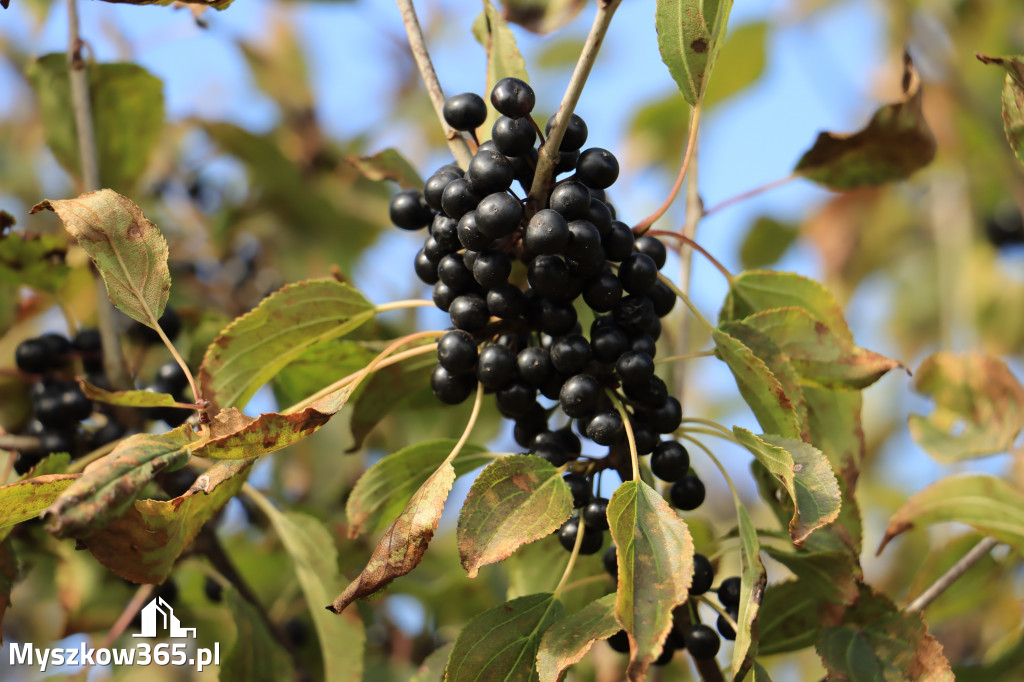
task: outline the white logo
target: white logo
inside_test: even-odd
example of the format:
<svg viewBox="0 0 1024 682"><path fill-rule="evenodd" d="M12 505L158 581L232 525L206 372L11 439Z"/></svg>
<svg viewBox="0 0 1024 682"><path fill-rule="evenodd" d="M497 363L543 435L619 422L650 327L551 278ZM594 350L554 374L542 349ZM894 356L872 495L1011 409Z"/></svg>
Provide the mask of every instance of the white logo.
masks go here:
<svg viewBox="0 0 1024 682"><path fill-rule="evenodd" d="M181 637L196 637L196 628L182 628L178 619L174 614L173 609L162 597L154 597L141 611L142 629L141 633L131 635L134 637L155 638L157 634L159 617L163 630L167 631L167 636L172 638Z"/></svg>

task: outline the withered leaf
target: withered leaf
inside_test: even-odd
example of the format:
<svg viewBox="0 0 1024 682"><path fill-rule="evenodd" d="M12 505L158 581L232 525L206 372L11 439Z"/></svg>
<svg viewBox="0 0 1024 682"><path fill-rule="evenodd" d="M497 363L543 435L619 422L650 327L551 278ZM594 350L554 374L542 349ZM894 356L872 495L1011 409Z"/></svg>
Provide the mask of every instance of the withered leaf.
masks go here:
<svg viewBox="0 0 1024 682"><path fill-rule="evenodd" d="M1019 160L1024 164L1024 57L1020 56L993 57L977 54L976 56L982 63L1002 66L1007 72L1002 93L1002 115L1006 137L1012 149Z"/></svg>
<svg viewBox="0 0 1024 682"><path fill-rule="evenodd" d="M537 656L537 668L541 682L557 682L565 670L582 659L591 648L595 642L609 638L621 629L615 617L616 594L612 593L592 602L580 610L552 624L543 635Z"/></svg>

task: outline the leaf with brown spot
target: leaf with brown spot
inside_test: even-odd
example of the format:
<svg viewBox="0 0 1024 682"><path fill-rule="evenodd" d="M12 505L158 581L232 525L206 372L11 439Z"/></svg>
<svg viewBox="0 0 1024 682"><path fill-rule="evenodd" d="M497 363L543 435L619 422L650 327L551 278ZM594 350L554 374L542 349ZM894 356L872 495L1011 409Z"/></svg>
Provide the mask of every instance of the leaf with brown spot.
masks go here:
<svg viewBox="0 0 1024 682"><path fill-rule="evenodd" d="M655 23L661 57L686 100L692 107L701 102L727 30L728 19L733 4L731 0L657 0L656 5Z"/></svg>
<svg viewBox="0 0 1024 682"><path fill-rule="evenodd" d="M631 680L643 680L648 668L659 654L672 626L672 610L687 600L693 575L693 542L686 524L666 502L658 492L642 481L627 481L619 486L609 502L607 513L612 538L617 546L618 584L615 614L619 623L630 638L630 660L626 675Z"/></svg>
<svg viewBox="0 0 1024 682"><path fill-rule="evenodd" d="M65 490L78 478L81 474L47 474L20 480L4 486L0 486L0 539L4 538L16 524L35 518L51 504Z"/></svg>
<svg viewBox="0 0 1024 682"><path fill-rule="evenodd" d="M178 402L175 397L169 394L145 390L109 391L94 385L79 376L78 383L82 391L89 399L108 404L133 407L150 407L173 406Z"/></svg>
<svg viewBox="0 0 1024 682"><path fill-rule="evenodd" d="M770 338L788 360L803 380L833 388L849 388L862 389L872 384L891 369L905 366L900 362L858 347L843 335L838 334L823 322L816 319L807 311L798 307L785 307L758 312L743 319L741 323L760 331Z"/></svg>
<svg viewBox="0 0 1024 682"><path fill-rule="evenodd" d="M929 416L910 415L908 422L910 433L917 443L939 462L949 463L1011 450L1024 425L1024 389L1005 363L996 358L981 354L957 354L941 351L926 358L918 369L914 388L917 392L932 398L936 407Z"/></svg>
<svg viewBox="0 0 1024 682"><path fill-rule="evenodd" d="M252 461L238 462L217 462L206 471L186 493L169 501L149 500L137 500L125 514L80 541L80 545L88 549L99 562L121 577L137 583L159 584L169 576L178 557L192 542L204 524L236 494L245 481Z"/></svg>
<svg viewBox="0 0 1024 682"><path fill-rule="evenodd" d="M424 183L412 165L396 149L388 148L371 156L361 157L348 157L344 159L365 177L373 181L390 180L395 182L403 189L415 189L422 190Z"/></svg>
<svg viewBox="0 0 1024 682"><path fill-rule="evenodd" d="M740 427L734 427L733 432L740 444L747 448L781 483L794 503L794 513L788 529L795 545L801 545L811 532L832 522L838 517L841 505L840 491L836 477L828 461L821 451L809 444L795 439L769 434L758 436Z"/></svg>
<svg viewBox="0 0 1024 682"><path fill-rule="evenodd" d="M444 462L427 480L413 496L401 514L385 532L363 571L333 602L329 608L339 614L355 600L371 595L395 579L410 572L419 564L436 529L446 500L455 478L455 470L450 463Z"/></svg>
<svg viewBox="0 0 1024 682"><path fill-rule="evenodd" d="M462 508L458 522L458 544L461 561L470 578L476 577L481 566L499 562L510 556L519 547L549 535L560 527L572 514L572 494L562 478L561 472L547 461L532 455L512 455L495 461L486 467L474 482Z"/></svg>
<svg viewBox="0 0 1024 682"><path fill-rule="evenodd" d="M250 459L282 449L311 435L325 425L335 412L325 412L312 407L293 414L265 413L255 419L247 418L221 424L217 433L223 434L197 444L192 454L201 457L218 460L229 460ZM240 427L235 430L228 430L233 427Z"/></svg>
<svg viewBox="0 0 1024 682"><path fill-rule="evenodd" d="M977 54L975 55L982 63L1002 66L1007 72L1001 97L1002 101L1002 114L1005 134L1011 148L1019 160L1024 164L1024 57L1018 55L1001 57L993 57Z"/></svg>
<svg viewBox="0 0 1024 682"><path fill-rule="evenodd" d="M43 516L48 519L47 530L57 537L85 537L125 513L141 492L158 474L175 470L185 465L191 455L191 446L198 438L188 423L164 434L136 434L125 439L110 453L87 466L84 472L44 511Z"/></svg>
<svg viewBox="0 0 1024 682"><path fill-rule="evenodd" d="M853 134L820 133L812 148L801 157L794 170L796 174L836 190L847 190L879 185L905 179L931 162L936 153L936 141L923 117L920 79L908 54L904 54L903 97L899 102L880 107L863 130Z"/></svg>
<svg viewBox="0 0 1024 682"><path fill-rule="evenodd" d="M166 241L155 224L145 218L140 208L129 199L108 189L83 194L72 200L43 200L29 211L33 214L46 209L57 214L66 229L86 252L103 277L110 300L117 308L139 322L154 329L158 327L157 319L163 314L168 299L171 281L167 264L168 254Z"/></svg>
<svg viewBox="0 0 1024 682"><path fill-rule="evenodd" d="M1017 552L1024 553L1024 495L1002 479L983 475L947 476L913 495L892 517L876 554L880 554L894 537L915 527L953 521L969 525L985 535L989 535L1013 547Z"/></svg>
<svg viewBox="0 0 1024 682"><path fill-rule="evenodd" d="M552 624L543 635L537 656L537 666L540 682L557 682L565 670L582 660L595 642L609 638L621 629L615 615L616 594L612 593L592 602L580 610Z"/></svg>
<svg viewBox="0 0 1024 682"><path fill-rule="evenodd" d="M374 307L356 290L333 279L319 279L289 284L264 299L256 308L231 322L206 350L198 376L202 396L220 408L243 407L257 390L291 362L316 344L345 335L373 317Z"/></svg>

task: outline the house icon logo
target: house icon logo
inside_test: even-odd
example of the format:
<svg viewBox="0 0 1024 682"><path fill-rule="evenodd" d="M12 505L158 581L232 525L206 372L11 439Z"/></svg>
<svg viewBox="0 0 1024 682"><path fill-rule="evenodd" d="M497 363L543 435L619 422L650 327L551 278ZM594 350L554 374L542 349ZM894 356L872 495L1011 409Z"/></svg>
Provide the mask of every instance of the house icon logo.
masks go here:
<svg viewBox="0 0 1024 682"><path fill-rule="evenodd" d="M142 631L138 634L133 634L132 637L154 638L158 636L158 627L165 631L168 637L196 637L196 628L183 628L175 615L171 606L162 597L154 597L141 611Z"/></svg>

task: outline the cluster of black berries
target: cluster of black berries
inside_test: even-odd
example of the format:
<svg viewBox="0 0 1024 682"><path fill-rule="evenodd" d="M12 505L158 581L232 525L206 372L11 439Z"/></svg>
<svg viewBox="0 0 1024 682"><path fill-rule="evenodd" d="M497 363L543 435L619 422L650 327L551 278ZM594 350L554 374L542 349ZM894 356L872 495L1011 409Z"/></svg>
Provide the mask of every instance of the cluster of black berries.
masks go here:
<svg viewBox="0 0 1024 682"><path fill-rule="evenodd" d="M14 466L17 473L23 474L46 456L55 453L68 453L74 458L126 436L127 430L105 406L97 406L87 398L73 379L76 360L80 361L86 378L90 383L105 388L111 387L103 369L101 337L97 329L82 329L71 339L55 332L24 340L15 350L15 362L18 370L36 379L29 390L33 408L32 417L22 434L38 438L38 447L21 450ZM182 402L188 378L176 363L171 362L159 367L156 380L147 390L170 394ZM164 419L171 427L183 423L191 413L187 410L172 408L149 408L147 416L152 419ZM129 335L144 343L160 342L158 335L147 327L139 325L129 330ZM180 331L180 319L169 307L160 322L168 321L165 331L171 339ZM86 429L81 422L88 422Z"/></svg>
<svg viewBox="0 0 1024 682"><path fill-rule="evenodd" d="M689 606L683 605L674 612L673 625L660 656L654 661L654 665L668 665L677 650L687 649L694 658L699 660L715 658L721 644L719 636L728 640L734 640L736 636L735 630L727 619L719 615L716 625L718 632L707 626L699 623L693 624L690 620ZM712 590L715 574L711 562L703 554L694 554L694 574L689 593L691 598L705 594L710 591L716 591L720 602L734 623L738 617L741 585L740 577L731 577L722 581L716 590ZM608 639L609 646L621 653L629 653L628 636L623 629ZM617 577L617 566L614 546L606 552L603 558L605 568L612 577Z"/></svg>

